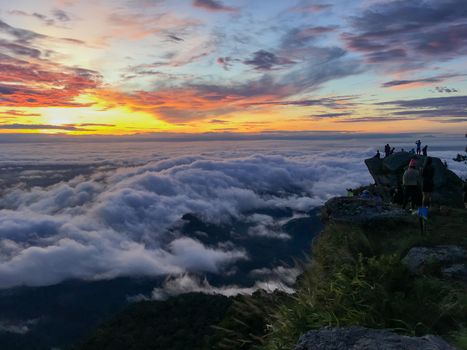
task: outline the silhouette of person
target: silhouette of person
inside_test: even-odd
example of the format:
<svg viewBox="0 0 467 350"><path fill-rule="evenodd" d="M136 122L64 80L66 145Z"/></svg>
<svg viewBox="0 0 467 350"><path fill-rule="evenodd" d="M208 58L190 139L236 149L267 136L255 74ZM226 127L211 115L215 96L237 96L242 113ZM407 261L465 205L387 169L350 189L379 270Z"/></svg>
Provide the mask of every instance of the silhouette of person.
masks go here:
<svg viewBox="0 0 467 350"><path fill-rule="evenodd" d="M391 148L389 144L386 144L384 148L385 156L386 157L388 157L390 154Z"/></svg>
<svg viewBox="0 0 467 350"><path fill-rule="evenodd" d="M381 157L380 151L378 149L377 152L375 156L375 158L376 158L380 159Z"/></svg>
<svg viewBox="0 0 467 350"><path fill-rule="evenodd" d="M415 143L417 147L416 150L417 155L420 155L421 153L421 141L419 140L418 139Z"/></svg>
<svg viewBox="0 0 467 350"><path fill-rule="evenodd" d="M405 209L409 200L411 201L411 208L413 211L419 203L420 195L420 174L417 168L417 163L416 159L412 159L409 164L409 168L404 172L403 176L404 198L403 205L403 209Z"/></svg>
<svg viewBox="0 0 467 350"><path fill-rule="evenodd" d="M422 149L423 156L427 156L427 151L428 145L425 145Z"/></svg>

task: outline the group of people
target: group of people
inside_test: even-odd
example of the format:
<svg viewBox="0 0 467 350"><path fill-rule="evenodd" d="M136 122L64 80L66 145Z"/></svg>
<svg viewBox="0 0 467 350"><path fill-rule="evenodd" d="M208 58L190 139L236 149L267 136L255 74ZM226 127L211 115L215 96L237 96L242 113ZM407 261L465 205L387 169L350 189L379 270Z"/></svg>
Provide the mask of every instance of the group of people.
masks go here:
<svg viewBox="0 0 467 350"><path fill-rule="evenodd" d="M428 145L425 145L422 149L421 144L421 142L422 141L418 140L415 142L416 146L416 151L414 147L408 152L412 154L422 155L426 157L428 152ZM393 154L395 150L395 147L391 147L388 143L384 146L384 150L385 158L386 158ZM377 158L381 158L381 154L379 150L377 150L377 152L375 156ZM402 147L401 152L405 152L404 147L403 149Z"/></svg>
<svg viewBox="0 0 467 350"><path fill-rule="evenodd" d="M415 142L416 146L416 154L419 155L427 156L427 153L428 145L426 145L422 148L421 149L421 144L422 144L420 140L418 140Z"/></svg>
<svg viewBox="0 0 467 350"><path fill-rule="evenodd" d="M393 154L395 150L395 148L390 146L391 145L387 144L384 147L385 157L387 157Z"/></svg>
<svg viewBox="0 0 467 350"><path fill-rule="evenodd" d="M402 180L403 192L403 197L402 206L405 210L409 201L411 202L411 209L414 209L421 204L424 207L429 207L431 204L431 198L434 187L434 179L435 171L433 166L431 157L426 157L422 168L419 168L416 159L410 160L408 169L404 172Z"/></svg>

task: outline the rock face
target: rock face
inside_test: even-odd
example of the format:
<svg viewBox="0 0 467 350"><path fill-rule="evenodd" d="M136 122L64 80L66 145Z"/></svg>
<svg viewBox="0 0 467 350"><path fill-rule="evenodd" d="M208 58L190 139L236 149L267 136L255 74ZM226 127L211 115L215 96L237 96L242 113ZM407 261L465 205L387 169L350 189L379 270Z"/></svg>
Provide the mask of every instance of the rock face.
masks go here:
<svg viewBox="0 0 467 350"><path fill-rule="evenodd" d="M383 189L383 193L386 199L389 199L389 192L391 188L395 188L402 183L402 176L411 159L417 159L417 168L422 169L425 157L411 154L407 152L398 152L386 158L382 159L374 157L365 160L365 163L377 186ZM463 208L463 181L454 173L445 167L442 161L438 158L432 156L432 164L435 170L434 181L434 191L432 197L433 202L439 205L445 205L453 207Z"/></svg>
<svg viewBox="0 0 467 350"><path fill-rule="evenodd" d="M390 220L392 221L405 219L407 217L407 213L403 210L393 205L380 200L370 199L365 199L357 197L334 197L326 202L322 209L321 214L323 220L327 221L331 220L336 222L343 223L362 224L360 223Z"/></svg>
<svg viewBox="0 0 467 350"><path fill-rule="evenodd" d="M441 246L429 247L412 247L402 261L413 274L421 274L423 273L432 266L438 266L444 276L452 278L463 279L467 279L467 252L464 248L454 245L439 245Z"/></svg>
<svg viewBox="0 0 467 350"><path fill-rule="evenodd" d="M403 336L384 330L369 329L361 327L345 327L341 328L324 328L317 330L310 331L301 337L294 350L371 350L379 349L390 350L456 350L451 346L439 337L429 335L421 337L413 337Z"/></svg>

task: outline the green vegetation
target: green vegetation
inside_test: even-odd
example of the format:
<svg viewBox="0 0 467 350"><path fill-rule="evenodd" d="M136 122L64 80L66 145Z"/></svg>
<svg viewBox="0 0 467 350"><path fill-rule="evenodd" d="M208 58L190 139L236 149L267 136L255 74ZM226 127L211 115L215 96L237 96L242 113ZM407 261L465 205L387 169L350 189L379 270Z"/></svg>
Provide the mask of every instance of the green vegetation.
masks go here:
<svg viewBox="0 0 467 350"><path fill-rule="evenodd" d="M300 336L308 330L325 326L359 325L374 328L388 328L400 333L410 335L437 334L461 349L467 349L467 286L461 282L443 278L435 265L426 275L412 276L400 261L411 247L422 245L456 244L467 248L467 210L451 209L445 211L431 214L427 234L422 236L419 231L418 217L410 216L398 222L392 221L372 223L366 225L328 224L313 246L313 259L297 283L297 291L293 296L280 293L268 294L260 291L251 296L240 296L233 298L192 294L172 298L165 302L148 302L138 303L104 326L83 346L82 350L129 349L258 350L292 350Z"/></svg>
<svg viewBox="0 0 467 350"><path fill-rule="evenodd" d="M191 293L172 298L166 301L145 301L134 304L98 329L79 349L86 350L173 350L184 350L189 349L196 350L209 349L209 337L214 331L211 325L219 323L233 300L222 296Z"/></svg>
<svg viewBox="0 0 467 350"><path fill-rule="evenodd" d="M329 224L313 246L313 262L303 275L297 285L297 293L283 300L281 304L274 307L267 304L264 328L265 332L253 342L241 348L233 346L224 349L262 349L269 350L292 349L300 335L311 329L326 326L358 325L375 328L388 328L408 335L438 334L462 349L467 349L467 333L464 327L467 323L467 296L465 284L442 278L434 268L431 275L412 277L400 260L410 248L417 245L456 244L466 247L467 211L451 209L448 213L433 213L427 235L420 236L417 217L410 217L403 222L389 222L376 225L357 226ZM224 333L231 339L232 344L241 339L239 333ZM236 315L238 323L242 323L242 315L249 309L245 307Z"/></svg>

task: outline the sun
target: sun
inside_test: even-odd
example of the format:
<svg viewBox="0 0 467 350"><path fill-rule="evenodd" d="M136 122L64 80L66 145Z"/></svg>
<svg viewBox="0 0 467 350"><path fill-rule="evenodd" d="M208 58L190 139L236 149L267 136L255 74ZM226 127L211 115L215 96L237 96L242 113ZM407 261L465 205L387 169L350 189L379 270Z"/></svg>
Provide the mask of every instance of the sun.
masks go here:
<svg viewBox="0 0 467 350"><path fill-rule="evenodd" d="M76 112L72 109L68 108L50 108L50 107L43 110L42 113L44 123L51 125L62 125L73 124L77 121L75 116Z"/></svg>

